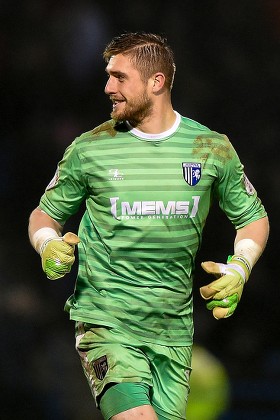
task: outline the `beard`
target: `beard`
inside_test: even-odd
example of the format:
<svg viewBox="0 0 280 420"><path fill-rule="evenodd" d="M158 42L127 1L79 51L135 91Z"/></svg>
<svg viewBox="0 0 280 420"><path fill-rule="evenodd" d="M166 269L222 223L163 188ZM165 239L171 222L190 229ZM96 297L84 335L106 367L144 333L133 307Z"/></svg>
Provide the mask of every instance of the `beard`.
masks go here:
<svg viewBox="0 0 280 420"><path fill-rule="evenodd" d="M123 110L116 109L111 112L111 118L119 122L122 121L128 121L134 127L138 125L148 116L150 115L152 107L152 102L149 98L145 91L141 96L135 99L130 99L132 100L122 102L124 105Z"/></svg>

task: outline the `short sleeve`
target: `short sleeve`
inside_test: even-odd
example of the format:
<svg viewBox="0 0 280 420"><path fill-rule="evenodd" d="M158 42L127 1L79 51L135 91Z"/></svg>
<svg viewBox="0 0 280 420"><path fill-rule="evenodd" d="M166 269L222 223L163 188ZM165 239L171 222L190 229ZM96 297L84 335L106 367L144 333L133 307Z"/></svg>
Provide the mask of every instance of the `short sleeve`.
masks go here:
<svg viewBox="0 0 280 420"><path fill-rule="evenodd" d="M47 187L40 201L39 207L59 223L64 224L69 217L77 212L81 204L85 199L87 195L86 183L83 175L81 161L79 157L76 145L76 141L74 141L66 150L62 159L59 163L55 175Z"/></svg>

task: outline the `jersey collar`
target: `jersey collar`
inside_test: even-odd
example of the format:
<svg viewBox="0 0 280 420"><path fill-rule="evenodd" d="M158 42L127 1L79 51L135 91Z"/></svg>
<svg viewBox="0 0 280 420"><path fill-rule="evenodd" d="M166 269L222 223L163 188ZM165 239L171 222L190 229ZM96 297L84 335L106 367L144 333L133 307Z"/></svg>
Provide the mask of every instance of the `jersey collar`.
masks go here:
<svg viewBox="0 0 280 420"><path fill-rule="evenodd" d="M164 132L155 134L145 133L141 131L136 128L132 127L128 121L126 121L126 124L131 134L139 138L141 138L147 141L156 141L164 139L168 137L169 137L176 132L180 124L181 119L181 115L176 111L174 111L176 115L176 119L172 127Z"/></svg>

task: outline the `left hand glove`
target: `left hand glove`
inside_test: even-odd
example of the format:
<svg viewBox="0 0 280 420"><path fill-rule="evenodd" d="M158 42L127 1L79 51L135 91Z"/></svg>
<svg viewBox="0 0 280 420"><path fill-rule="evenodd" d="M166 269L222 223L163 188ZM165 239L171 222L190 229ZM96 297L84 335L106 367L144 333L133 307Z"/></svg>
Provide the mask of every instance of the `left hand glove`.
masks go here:
<svg viewBox="0 0 280 420"><path fill-rule="evenodd" d="M58 279L62 277L66 274L70 272L72 266L75 260L74 251L75 251L75 247L80 241L77 235L71 232L67 232L63 237L55 238L50 239L45 241L42 245L40 253L42 261L42 267L48 279L54 280Z"/></svg>
<svg viewBox="0 0 280 420"><path fill-rule="evenodd" d="M241 298L245 282L247 281L251 271L250 265L246 259L243 256L233 255L227 264L217 263L210 261L204 262L201 264L203 269L208 273L212 274L219 279L207 285L200 288L200 293L203 298L207 300L213 298L206 306L206 308L213 311L213 315L216 319L227 318L233 314Z"/></svg>

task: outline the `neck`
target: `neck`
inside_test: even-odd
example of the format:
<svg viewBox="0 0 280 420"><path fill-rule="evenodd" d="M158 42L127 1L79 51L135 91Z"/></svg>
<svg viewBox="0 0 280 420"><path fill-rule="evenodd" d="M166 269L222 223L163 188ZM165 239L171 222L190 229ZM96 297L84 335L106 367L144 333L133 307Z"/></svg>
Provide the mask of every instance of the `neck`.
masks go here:
<svg viewBox="0 0 280 420"><path fill-rule="evenodd" d="M141 131L148 134L156 134L161 133L170 129L174 124L176 119L176 115L170 103L168 106L164 106L158 107L154 106L152 110L150 115L145 118L138 124L134 127Z"/></svg>

